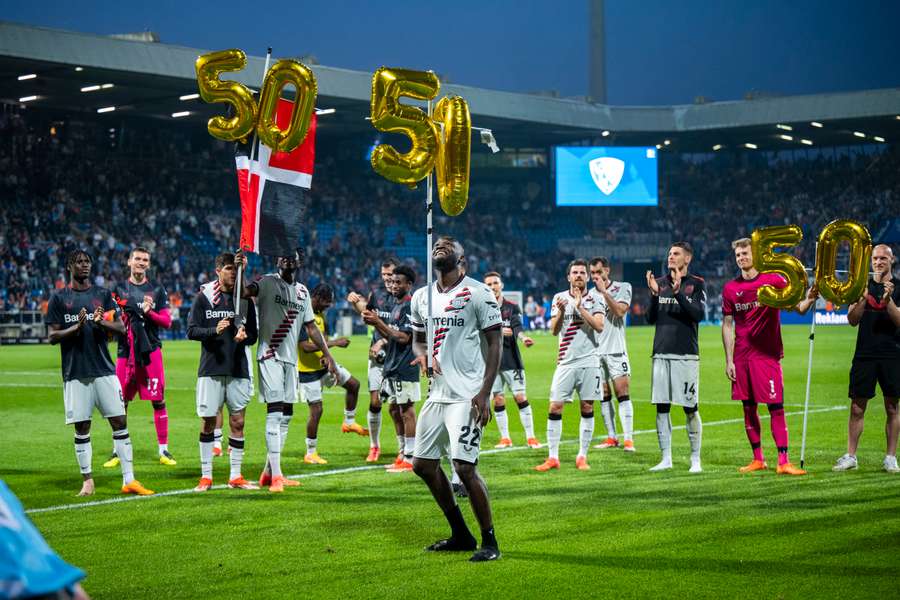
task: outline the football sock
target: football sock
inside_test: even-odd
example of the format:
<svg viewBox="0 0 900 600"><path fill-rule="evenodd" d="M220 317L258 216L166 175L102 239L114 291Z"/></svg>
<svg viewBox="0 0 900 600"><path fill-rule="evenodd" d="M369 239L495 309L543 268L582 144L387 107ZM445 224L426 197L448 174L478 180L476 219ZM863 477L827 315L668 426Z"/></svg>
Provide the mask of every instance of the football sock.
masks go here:
<svg viewBox="0 0 900 600"><path fill-rule="evenodd" d="M562 415L550 413L548 416L547 429L547 439L550 458L558 459L560 442L562 431Z"/></svg>
<svg viewBox="0 0 900 600"><path fill-rule="evenodd" d="M625 441L632 440L633 434L633 420L634 408L629 395L624 395L618 399L619 409L619 416L623 430L623 437Z"/></svg>
<svg viewBox="0 0 900 600"><path fill-rule="evenodd" d="M355 415L356 411L354 408L353 410L345 409L344 412L344 416L343 423L347 425L352 425L355 421Z"/></svg>
<svg viewBox="0 0 900 600"><path fill-rule="evenodd" d="M505 405L495 407L494 412L495 419L499 430L501 439L505 439L509 438L509 429L508 414Z"/></svg>
<svg viewBox="0 0 900 600"><path fill-rule="evenodd" d="M307 454L313 454L317 452L317 438L311 438L307 437L306 442Z"/></svg>
<svg viewBox="0 0 900 600"><path fill-rule="evenodd" d="M74 440L75 453L81 474L86 475L92 473L92 446L89 434L82 435L75 433Z"/></svg>
<svg viewBox="0 0 900 600"><path fill-rule="evenodd" d="M230 458L230 475L229 479L232 480L241 476L243 455L245 441L243 437L239 438L232 437L229 440L229 445L231 449Z"/></svg>
<svg viewBox="0 0 900 600"><path fill-rule="evenodd" d="M658 443L664 459L671 458L671 440L672 426L670 412L670 405L666 404L657 404L656 426L658 437Z"/></svg>
<svg viewBox="0 0 900 600"><path fill-rule="evenodd" d="M587 413L583 412L581 415L580 426L580 445L579 456L587 456L588 450L594 435L595 421L593 411Z"/></svg>
<svg viewBox="0 0 900 600"><path fill-rule="evenodd" d="M482 538L482 547L498 548L498 544L495 535L493 526L489 527L491 528L481 530Z"/></svg>
<svg viewBox="0 0 900 600"><path fill-rule="evenodd" d="M771 418L771 427L772 433L778 452L778 464L782 465L789 462L788 455L788 433L783 404L770 404L768 407Z"/></svg>
<svg viewBox="0 0 900 600"><path fill-rule="evenodd" d="M219 448L220 450L222 446L222 442L223 434L221 428L215 428L213 433L214 439L214 448Z"/></svg>
<svg viewBox="0 0 900 600"><path fill-rule="evenodd" d="M533 414L532 409L527 400L518 406L519 408L519 417L527 438L528 439L534 438L534 431Z"/></svg>
<svg viewBox="0 0 900 600"><path fill-rule="evenodd" d="M411 462L413 455L415 444L415 436L410 437L405 437L404 458L407 462Z"/></svg>
<svg viewBox="0 0 900 600"><path fill-rule="evenodd" d="M283 406L282 415L279 423L281 450L283 451L289 431L289 426L293 416L293 404L286 404Z"/></svg>
<svg viewBox="0 0 900 600"><path fill-rule="evenodd" d="M471 533L466 524L458 505L454 504L451 508L445 511L445 516L451 529L451 534L452 538L458 541L464 542L469 540L474 541L474 537Z"/></svg>
<svg viewBox="0 0 900 600"><path fill-rule="evenodd" d="M461 480L453 467L451 462L451 484L461 484Z"/></svg>
<svg viewBox="0 0 900 600"><path fill-rule="evenodd" d="M764 456L761 447L761 423L759 417L757 404L752 401L746 400L742 400L746 433L753 452L753 460L764 461Z"/></svg>
<svg viewBox="0 0 900 600"><path fill-rule="evenodd" d="M611 400L611 396L605 396L600 404L600 409L606 430L608 438L617 438L615 418L615 407Z"/></svg>
<svg viewBox="0 0 900 600"><path fill-rule="evenodd" d="M120 460L124 486L134 481L133 466L133 449L127 428L113 432L114 445L116 453Z"/></svg>
<svg viewBox="0 0 900 600"><path fill-rule="evenodd" d="M398 446L398 454L402 454L404 450L405 444L405 437L402 433L396 435L397 442Z"/></svg>
<svg viewBox="0 0 900 600"><path fill-rule="evenodd" d="M379 439L382 419L381 406L375 407L370 406L367 416L367 421L370 439L370 446L375 448L380 447Z"/></svg>
<svg viewBox="0 0 900 600"><path fill-rule="evenodd" d="M267 458L269 468L273 477L282 476L280 461L280 457L282 445L281 439L280 422L282 418L282 408L281 403L274 403L268 405L265 425L266 437Z"/></svg>
<svg viewBox="0 0 900 600"><path fill-rule="evenodd" d="M158 443L160 447L159 453L167 451L168 435L168 416L165 402L153 402L153 409L154 423L157 435Z"/></svg>
<svg viewBox="0 0 900 600"><path fill-rule="evenodd" d="M201 465L201 478L212 479L213 471L212 463L213 455L214 433L200 433L199 437L200 459Z"/></svg>
<svg viewBox="0 0 900 600"><path fill-rule="evenodd" d="M686 417L686 427L690 443L691 453L691 457L699 459L700 455L702 438L702 422L698 409L689 411L685 411Z"/></svg>

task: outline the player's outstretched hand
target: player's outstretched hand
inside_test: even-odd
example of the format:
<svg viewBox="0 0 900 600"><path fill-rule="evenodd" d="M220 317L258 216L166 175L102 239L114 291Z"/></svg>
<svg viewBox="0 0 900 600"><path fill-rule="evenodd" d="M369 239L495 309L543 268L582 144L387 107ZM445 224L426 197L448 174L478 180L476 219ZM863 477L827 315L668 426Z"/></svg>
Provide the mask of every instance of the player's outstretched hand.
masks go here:
<svg viewBox="0 0 900 600"><path fill-rule="evenodd" d="M103 309L101 306L97 306L92 314L91 319L95 324L99 325L103 320Z"/></svg>
<svg viewBox="0 0 900 600"><path fill-rule="evenodd" d="M581 289L576 287L574 291L573 297L574 301L574 307L576 310L580 308L583 296Z"/></svg>
<svg viewBox="0 0 900 600"><path fill-rule="evenodd" d="M659 286L657 281L652 272L653 271L647 270L646 275L647 285L653 295L655 296L659 294Z"/></svg>
<svg viewBox="0 0 900 600"><path fill-rule="evenodd" d="M526 348L533 346L535 342L532 338L528 337L523 337L522 339L523 343Z"/></svg>
<svg viewBox="0 0 900 600"><path fill-rule="evenodd" d="M341 348L345 348L349 346L350 342L349 338L344 337L340 337L333 340L333 345Z"/></svg>
<svg viewBox="0 0 900 600"><path fill-rule="evenodd" d="M892 281L889 280L884 283L884 292L881 301L883 303L887 303L892 299L892 295L894 291L894 285Z"/></svg>
<svg viewBox="0 0 900 600"><path fill-rule="evenodd" d="M556 301L556 306L557 308L560 313L564 313L566 309L568 304L567 300L563 297L561 297Z"/></svg>
<svg viewBox="0 0 900 600"><path fill-rule="evenodd" d="M219 335L224 331L230 326L231 322L229 318L224 318L217 323L216 328L216 334Z"/></svg>
<svg viewBox="0 0 900 600"><path fill-rule="evenodd" d="M86 309L82 307L80 311L79 311L77 324L79 327L83 326L87 319L88 314Z"/></svg>
<svg viewBox="0 0 900 600"><path fill-rule="evenodd" d="M485 393L479 392L472 400L472 405L474 413L474 419L479 426L483 428L488 422L491 415L489 403L488 399L489 393Z"/></svg>
<svg viewBox="0 0 900 600"><path fill-rule="evenodd" d="M355 305L363 300L359 294L354 291L350 291L347 296L347 300L350 304Z"/></svg>
<svg viewBox="0 0 900 600"><path fill-rule="evenodd" d="M736 373L735 366L733 362L728 362L726 365L726 375L730 381L735 382L736 380Z"/></svg>
<svg viewBox="0 0 900 600"><path fill-rule="evenodd" d="M234 337L234 342L240 343L245 341L247 337L246 331L244 326L241 326Z"/></svg>
<svg viewBox="0 0 900 600"><path fill-rule="evenodd" d="M142 306L142 310L145 314L149 312L155 308L155 303L152 296L146 294L143 299Z"/></svg>
<svg viewBox="0 0 900 600"><path fill-rule="evenodd" d="M362 312L361 315L365 324L374 325L377 319L377 315L372 311L367 309Z"/></svg>
<svg viewBox="0 0 900 600"><path fill-rule="evenodd" d="M598 277L594 282L597 290L601 294L607 292L607 286L605 281L602 277Z"/></svg>
<svg viewBox="0 0 900 600"><path fill-rule="evenodd" d="M512 328L508 327L503 327L502 330L502 335L505 337L512 337L513 333Z"/></svg>

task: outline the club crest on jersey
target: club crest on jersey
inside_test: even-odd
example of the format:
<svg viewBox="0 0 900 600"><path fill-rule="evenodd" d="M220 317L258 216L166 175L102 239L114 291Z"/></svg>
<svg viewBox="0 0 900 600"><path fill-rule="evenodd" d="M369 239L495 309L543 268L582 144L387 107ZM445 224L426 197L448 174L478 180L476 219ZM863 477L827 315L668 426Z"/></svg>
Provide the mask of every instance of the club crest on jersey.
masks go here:
<svg viewBox="0 0 900 600"><path fill-rule="evenodd" d="M599 190L608 196L618 187L623 177L625 165L624 161L613 157L601 157L589 161L589 168L592 179Z"/></svg>
<svg viewBox="0 0 900 600"><path fill-rule="evenodd" d="M447 312L459 312L466 306L471 299L471 293L468 287L464 287L463 290L450 300L444 311Z"/></svg>

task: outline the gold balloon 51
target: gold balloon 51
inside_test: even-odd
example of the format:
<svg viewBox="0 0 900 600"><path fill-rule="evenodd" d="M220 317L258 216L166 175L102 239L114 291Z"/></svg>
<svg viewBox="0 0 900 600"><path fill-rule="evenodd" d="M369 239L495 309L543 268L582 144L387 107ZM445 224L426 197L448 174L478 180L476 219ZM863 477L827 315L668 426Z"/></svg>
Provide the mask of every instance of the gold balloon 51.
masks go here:
<svg viewBox="0 0 900 600"><path fill-rule="evenodd" d="M257 129L261 142L276 151L290 152L302 143L308 132L311 116L314 110L317 94L317 81L311 70L306 66L298 61L290 59L282 59L275 63L267 72L261 92L259 107L260 120ZM276 123L277 104L283 89L288 83L296 87L296 99L288 128L281 130Z"/></svg>
<svg viewBox="0 0 900 600"><path fill-rule="evenodd" d="M408 153L401 154L391 145L381 144L375 148L371 157L371 163L375 171L390 181L412 185L426 177L434 166L437 154L440 150L437 127L428 115L419 108L401 104L398 99L402 96L424 101L435 98L441 85L433 72L381 67L372 75L371 118L373 126L380 131L403 133L410 138L412 146Z"/></svg>
<svg viewBox="0 0 900 600"><path fill-rule="evenodd" d="M448 216L455 216L461 213L467 206L470 178L471 138L471 118L467 103L463 98L456 96L441 98L434 108L433 120L442 126L442 143L436 158L436 170L439 198L442 209Z"/></svg>
<svg viewBox="0 0 900 600"><path fill-rule="evenodd" d="M787 279L787 287L780 289L770 286L761 286L756 296L760 303L770 307L789 309L797 305L805 295L807 279L803 264L794 256L784 253L773 252L776 247L791 247L797 245L802 239L802 230L797 224L762 228L754 230L751 236L751 243L754 267L758 272L779 273Z"/></svg>
<svg viewBox="0 0 900 600"><path fill-rule="evenodd" d="M208 103L221 102L228 103L233 107L234 115L230 117L218 116L211 118L208 122L208 131L212 136L227 141L233 141L244 138L252 132L256 124L256 104L250 91L246 86L234 81L220 81L220 73L241 70L246 64L246 54L238 48L207 53L197 58L195 65L199 90L202 99Z"/></svg>
<svg viewBox="0 0 900 600"><path fill-rule="evenodd" d="M828 224L819 235L816 260L816 280L823 297L838 305L843 305L855 302L862 296L868 282L868 271L872 250L872 239L867 229L859 223L851 220L835 220ZM835 274L838 249L843 241L847 241L850 249L849 275L846 281L839 280Z"/></svg>

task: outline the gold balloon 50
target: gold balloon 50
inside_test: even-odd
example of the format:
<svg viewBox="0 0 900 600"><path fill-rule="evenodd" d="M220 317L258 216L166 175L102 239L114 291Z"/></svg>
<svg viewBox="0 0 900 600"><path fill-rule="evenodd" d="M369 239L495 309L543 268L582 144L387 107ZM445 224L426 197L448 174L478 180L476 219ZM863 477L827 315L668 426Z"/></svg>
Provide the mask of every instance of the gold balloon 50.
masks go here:
<svg viewBox="0 0 900 600"><path fill-rule="evenodd" d="M195 64L199 90L202 99L207 102L223 102L232 105L234 115L229 118L219 116L211 118L208 123L208 130L214 137L228 141L244 140L255 128L263 144L277 151L290 152L302 143L307 134L317 95L317 82L311 70L300 62L292 59L280 59L266 73L258 107L249 88L235 81L223 81L218 78L223 72L238 71L246 66L246 54L238 48L213 52L199 56ZM284 87L290 83L296 87L296 99L288 128L282 130L275 123L278 101Z"/></svg>
<svg viewBox="0 0 900 600"><path fill-rule="evenodd" d="M792 308L802 300L806 290L807 279L803 264L794 256L784 253L776 253L774 248L796 246L802 239L802 229L796 225L768 227L754 230L751 236L751 243L754 268L760 272L778 273L787 280L787 286L781 289L770 286L762 286L757 293L757 300L764 305L779 308Z"/></svg>
<svg viewBox="0 0 900 600"><path fill-rule="evenodd" d="M848 304L858 300L866 286L868 275L868 267L872 250L871 236L864 226L852 220L835 220L826 226L819 234L816 260L815 281L823 297L838 305ZM802 231L796 224L756 229L751 236L754 269L758 271L780 273L787 281L787 287L780 289L762 285L757 296L760 303L777 308L793 308L805 296L807 279L804 266L795 256L774 252L775 247L794 247L802 240ZM845 282L836 277L837 250L842 242L847 242L850 248L850 263L849 274Z"/></svg>
<svg viewBox="0 0 900 600"><path fill-rule="evenodd" d="M438 194L441 206L447 215L456 216L464 210L468 200L471 147L471 119L467 103L463 98L456 96L443 98L435 105L433 117L416 107L401 104L399 99L403 96L423 101L434 99L438 94L441 85L433 72L381 67L373 75L371 101L371 118L373 126L380 131L402 133L411 140L411 149L404 155L388 144L381 144L374 149L371 159L373 169L388 180L414 187L417 182L427 177L432 169L436 169Z"/></svg>

